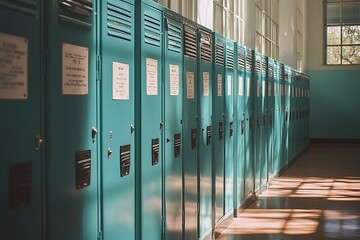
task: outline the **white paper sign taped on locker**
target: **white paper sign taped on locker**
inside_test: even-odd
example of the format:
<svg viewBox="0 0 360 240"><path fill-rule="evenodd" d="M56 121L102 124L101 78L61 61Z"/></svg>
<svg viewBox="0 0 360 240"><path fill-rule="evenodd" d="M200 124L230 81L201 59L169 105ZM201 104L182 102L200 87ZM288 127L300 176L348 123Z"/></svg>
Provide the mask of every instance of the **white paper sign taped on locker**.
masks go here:
<svg viewBox="0 0 360 240"><path fill-rule="evenodd" d="M187 99L194 99L194 73L192 72L187 72L186 75L186 79L187 87L186 85L187 91Z"/></svg>
<svg viewBox="0 0 360 240"><path fill-rule="evenodd" d="M74 45L66 43L62 43L62 95L88 95L88 48Z"/></svg>
<svg viewBox="0 0 360 240"><path fill-rule="evenodd" d="M149 95L158 95L158 60L156 59L146 58L146 94Z"/></svg>
<svg viewBox="0 0 360 240"><path fill-rule="evenodd" d="M232 79L231 75L228 75L227 80L228 89L227 90L227 95L229 96L233 95L231 94L232 90Z"/></svg>
<svg viewBox="0 0 360 240"><path fill-rule="evenodd" d="M218 84L218 88L217 86L218 92L217 96L222 96L222 75L220 74L218 74L217 78L218 82L217 80Z"/></svg>
<svg viewBox="0 0 360 240"><path fill-rule="evenodd" d="M257 80L257 97L260 97L260 80Z"/></svg>
<svg viewBox="0 0 360 240"><path fill-rule="evenodd" d="M270 81L268 84L268 96L270 96L271 98L272 94L272 84Z"/></svg>
<svg viewBox="0 0 360 240"><path fill-rule="evenodd" d="M129 66L130 65L121 63L113 62L113 99L116 100L128 100L129 98Z"/></svg>
<svg viewBox="0 0 360 240"><path fill-rule="evenodd" d="M16 36L3 33L0 33L0 99L28 99L28 39L21 37Z"/></svg>
<svg viewBox="0 0 360 240"><path fill-rule="evenodd" d="M239 77L239 96L243 96L243 77Z"/></svg>
<svg viewBox="0 0 360 240"><path fill-rule="evenodd" d="M249 98L250 94L250 78L247 78L247 95Z"/></svg>
<svg viewBox="0 0 360 240"><path fill-rule="evenodd" d="M170 95L173 96L178 96L179 94L179 66L177 65L169 65L170 79Z"/></svg>
<svg viewBox="0 0 360 240"><path fill-rule="evenodd" d="M262 81L262 96L266 96L266 85L265 81Z"/></svg>
<svg viewBox="0 0 360 240"><path fill-rule="evenodd" d="M204 96L209 96L209 72L203 72L203 92Z"/></svg>

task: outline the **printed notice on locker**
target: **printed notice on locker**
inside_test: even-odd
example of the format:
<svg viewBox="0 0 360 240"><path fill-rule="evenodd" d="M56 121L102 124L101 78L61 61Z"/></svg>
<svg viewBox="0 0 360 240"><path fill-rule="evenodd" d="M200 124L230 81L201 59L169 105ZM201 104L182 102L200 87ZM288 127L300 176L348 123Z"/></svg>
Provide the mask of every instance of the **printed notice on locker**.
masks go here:
<svg viewBox="0 0 360 240"><path fill-rule="evenodd" d="M186 73L187 87L187 99L194 99L194 73L192 72L188 72Z"/></svg>
<svg viewBox="0 0 360 240"><path fill-rule="evenodd" d="M146 58L146 91L147 95L158 95L158 60L149 58Z"/></svg>
<svg viewBox="0 0 360 240"><path fill-rule="evenodd" d="M204 96L209 96L209 72L203 72L203 88Z"/></svg>
<svg viewBox="0 0 360 240"><path fill-rule="evenodd" d="M169 65L170 75L170 95L173 96L178 96L179 94L179 66L177 65Z"/></svg>
<svg viewBox="0 0 360 240"><path fill-rule="evenodd" d="M262 96L266 96L266 85L265 81L262 81Z"/></svg>
<svg viewBox="0 0 360 240"><path fill-rule="evenodd" d="M277 84L274 84L274 96L277 96Z"/></svg>
<svg viewBox="0 0 360 240"><path fill-rule="evenodd" d="M63 43L62 48L62 95L84 95L88 94L88 48L80 46L73 45L65 43Z"/></svg>
<svg viewBox="0 0 360 240"><path fill-rule="evenodd" d="M227 95L231 96L232 88L232 79L231 75L228 75L227 80L228 89L227 90Z"/></svg>
<svg viewBox="0 0 360 240"><path fill-rule="evenodd" d="M121 63L113 62L113 99L116 100L128 100L129 98L129 66L130 65Z"/></svg>
<svg viewBox="0 0 360 240"><path fill-rule="evenodd" d="M222 75L220 74L219 73L217 77L218 83L218 95L216 96L222 96Z"/></svg>
<svg viewBox="0 0 360 240"><path fill-rule="evenodd" d="M268 96L272 96L272 85L269 81L268 86Z"/></svg>
<svg viewBox="0 0 360 240"><path fill-rule="evenodd" d="M250 78L247 78L247 95L249 98L250 94Z"/></svg>
<svg viewBox="0 0 360 240"><path fill-rule="evenodd" d="M0 99L27 99L28 97L28 54L28 41L26 38L0 33Z"/></svg>
<svg viewBox="0 0 360 240"><path fill-rule="evenodd" d="M239 77L239 96L243 96L243 77Z"/></svg>

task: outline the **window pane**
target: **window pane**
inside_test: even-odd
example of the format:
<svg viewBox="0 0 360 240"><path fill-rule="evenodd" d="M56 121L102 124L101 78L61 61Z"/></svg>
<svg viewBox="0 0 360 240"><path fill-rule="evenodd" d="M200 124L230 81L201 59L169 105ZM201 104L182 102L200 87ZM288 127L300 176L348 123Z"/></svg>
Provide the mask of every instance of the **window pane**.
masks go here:
<svg viewBox="0 0 360 240"><path fill-rule="evenodd" d="M360 64L360 46L346 46L341 49L343 50L342 57L342 64Z"/></svg>
<svg viewBox="0 0 360 240"><path fill-rule="evenodd" d="M256 41L255 50L259 52L261 52L262 48L262 37L258 34L256 34Z"/></svg>
<svg viewBox="0 0 360 240"><path fill-rule="evenodd" d="M343 40L343 44L360 44L360 25L356 25L358 26L343 26L343 30L342 34Z"/></svg>
<svg viewBox="0 0 360 240"><path fill-rule="evenodd" d="M327 27L327 45L336 45L341 44L341 28L340 26L338 27Z"/></svg>
<svg viewBox="0 0 360 240"><path fill-rule="evenodd" d="M345 23L360 23L359 18L360 3L358 2L353 2L351 3L343 3L342 6L342 15L343 17L342 22Z"/></svg>
<svg viewBox="0 0 360 240"><path fill-rule="evenodd" d="M339 64L341 63L340 58L340 47L336 46L337 47L327 47L327 64Z"/></svg>
<svg viewBox="0 0 360 240"><path fill-rule="evenodd" d="M214 9L215 7L214 14L214 20L213 24L214 26L214 31L219 33L222 34L223 34L223 8L220 6L216 4L214 4Z"/></svg>
<svg viewBox="0 0 360 240"><path fill-rule="evenodd" d="M257 21L255 22L257 22L256 26L256 30L260 33L262 33L262 14L261 9L257 8L256 9L256 17Z"/></svg>
<svg viewBox="0 0 360 240"><path fill-rule="evenodd" d="M328 4L326 5L327 17L327 24L340 24L340 4Z"/></svg>

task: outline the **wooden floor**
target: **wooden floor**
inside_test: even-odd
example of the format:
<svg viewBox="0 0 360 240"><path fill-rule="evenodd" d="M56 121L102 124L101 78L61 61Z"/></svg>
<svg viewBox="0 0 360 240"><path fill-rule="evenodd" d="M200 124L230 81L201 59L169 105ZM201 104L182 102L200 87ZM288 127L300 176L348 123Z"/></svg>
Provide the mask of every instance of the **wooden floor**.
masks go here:
<svg viewBox="0 0 360 240"><path fill-rule="evenodd" d="M288 240L292 239L301 240L311 239L315 240L328 239L360 239L360 145L352 144L313 144L307 153L303 156L276 181L272 183L269 189L263 193L253 205L237 218L236 217L232 223L219 237L220 240L261 240L265 239L276 240Z"/></svg>

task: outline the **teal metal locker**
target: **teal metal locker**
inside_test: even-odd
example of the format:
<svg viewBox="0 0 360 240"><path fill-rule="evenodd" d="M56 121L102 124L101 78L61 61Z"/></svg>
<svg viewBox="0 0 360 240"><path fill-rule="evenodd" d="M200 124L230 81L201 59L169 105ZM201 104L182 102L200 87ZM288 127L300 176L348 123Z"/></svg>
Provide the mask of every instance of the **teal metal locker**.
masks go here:
<svg viewBox="0 0 360 240"><path fill-rule="evenodd" d="M261 112L260 139L260 150L261 168L260 173L261 171L261 188L263 189L267 187L268 177L268 162L267 149L268 141L267 143L268 133L268 121L267 119L268 115L267 100L268 102L267 75L267 57L262 55L261 58L261 79L260 84L261 94L260 92L261 98Z"/></svg>
<svg viewBox="0 0 360 240"><path fill-rule="evenodd" d="M287 151L288 147L287 140L287 133L288 133L286 125L288 116L288 113L286 107L286 92L287 84L286 86L287 80L284 79L288 77L285 71L285 67L283 63L280 63L280 77L281 97L281 115L280 113L281 119L281 149L281 163L280 170L286 166L287 162Z"/></svg>
<svg viewBox="0 0 360 240"><path fill-rule="evenodd" d="M197 67L197 57L198 51L197 24L186 19L184 19L183 29L184 51L183 82L184 86L183 101L183 137L184 141L183 150L183 168L184 204L183 208L184 216L184 235L184 239L196 239L198 235L198 180L197 176L198 172L198 163L197 150L199 146L198 139L197 124L198 126L198 114L197 101L198 97L197 88L198 88L197 81L198 72Z"/></svg>
<svg viewBox="0 0 360 240"><path fill-rule="evenodd" d="M267 98L267 133L267 146L268 174L268 178L273 178L274 174L274 152L275 148L274 139L274 124L275 105L274 86L274 60L269 57L267 57L267 69L266 80L267 92L266 90Z"/></svg>
<svg viewBox="0 0 360 240"><path fill-rule="evenodd" d="M162 7L155 3L148 1L136 1L135 5L136 17L136 54L135 93L136 98L135 102L136 112L135 120L136 148L135 169L137 176L137 181L136 185L140 190L136 192L137 200L141 202L137 206L137 239L157 240L163 238L164 220L164 214L162 206L163 196L162 184L163 160L163 135L164 127L162 113L163 86L161 81L163 76L163 48L164 44L163 33L163 14Z"/></svg>
<svg viewBox="0 0 360 240"><path fill-rule="evenodd" d="M281 110L282 112L281 103L281 95L280 72L280 64L278 61L274 61L273 73L274 79L273 91L274 97L274 114L273 125L274 129L273 134L274 138L273 139L274 144L273 151L274 149L273 156L274 160L273 171L274 176L278 175L281 168L281 141L282 135L281 137L282 124L281 126L282 121Z"/></svg>
<svg viewBox="0 0 360 240"><path fill-rule="evenodd" d="M42 1L34 0L25 2L0 0L0 7L0 88L0 108L1 116L0 143L1 147L0 154L0 224L1 238L14 240L33 239L42 239L42 213L44 205L42 194L44 179L43 168L44 160L42 143L44 122L43 117L43 83L42 72L43 68L41 31L42 9Z"/></svg>
<svg viewBox="0 0 360 240"><path fill-rule="evenodd" d="M163 99L163 113L164 125L163 146L164 161L163 166L164 170L163 187L163 205L165 220L164 239L182 239L183 209L183 183L182 179L183 159L182 145L183 145L182 123L183 115L183 41L182 17L169 10L164 10L164 58Z"/></svg>
<svg viewBox="0 0 360 240"><path fill-rule="evenodd" d="M225 90L224 94L225 102L225 164L225 216L233 215L234 203L234 198L233 194L236 187L236 181L234 181L234 169L236 168L236 164L234 167L234 130L236 130L234 124L234 84L236 76L235 69L236 69L235 60L236 55L235 48L235 44L231 39L226 39L225 70Z"/></svg>
<svg viewBox="0 0 360 240"><path fill-rule="evenodd" d="M235 123L236 128L234 132L235 136L234 151L234 157L236 164L234 182L236 181L236 188L234 192L234 204L235 214L237 214L237 211L245 199L245 120L246 122L245 115L244 99L245 97L244 87L245 81L245 47L239 44L240 43L235 43L236 55L235 61L236 67L236 77L234 80L235 85L234 88L234 97L235 101L234 105Z"/></svg>
<svg viewBox="0 0 360 240"><path fill-rule="evenodd" d="M134 134L135 118L135 94L134 90L135 70L135 10L133 4L120 0L110 0L106 1L98 1L98 48L100 84L100 121L101 151L100 156L101 170L100 174L101 192L100 191L102 239L124 239L128 240L135 239L135 138Z"/></svg>
<svg viewBox="0 0 360 240"><path fill-rule="evenodd" d="M198 131L199 135L198 158L198 170L199 168L198 176L199 212L198 219L199 233L198 237L201 239L212 234L212 189L211 185L212 173L212 132L213 134L212 125L212 83L213 85L212 76L212 32L204 27L199 25L198 32L198 76L197 80L198 88Z"/></svg>
<svg viewBox="0 0 360 240"><path fill-rule="evenodd" d="M98 131L97 110L98 106L97 91L96 50L96 34L95 1L80 1L52 0L46 2L46 18L45 22L46 32L45 38L46 52L45 110L46 116L45 122L46 164L46 239L52 240L59 239L76 239L97 240L101 230L98 221L98 152L99 140L97 135Z"/></svg>
<svg viewBox="0 0 360 240"><path fill-rule="evenodd" d="M224 175L224 168L225 164L224 160L225 154L224 150L225 146L225 139L224 104L224 92L225 70L224 68L225 64L224 60L225 52L225 38L221 35L217 33L213 33L213 47L214 55L213 68L212 101L213 101L212 105L213 119L212 123L213 135L212 141L213 169L213 176L212 180L213 186L213 192L214 220L213 224L217 224L224 215L225 180Z"/></svg>
<svg viewBox="0 0 360 240"><path fill-rule="evenodd" d="M246 122L245 123L245 138L244 142L245 146L245 196L253 195L254 191L254 131L253 94L253 89L255 86L252 79L253 77L252 72L254 67L253 60L252 50L247 47L245 51L246 53L246 57L244 85L244 105Z"/></svg>

